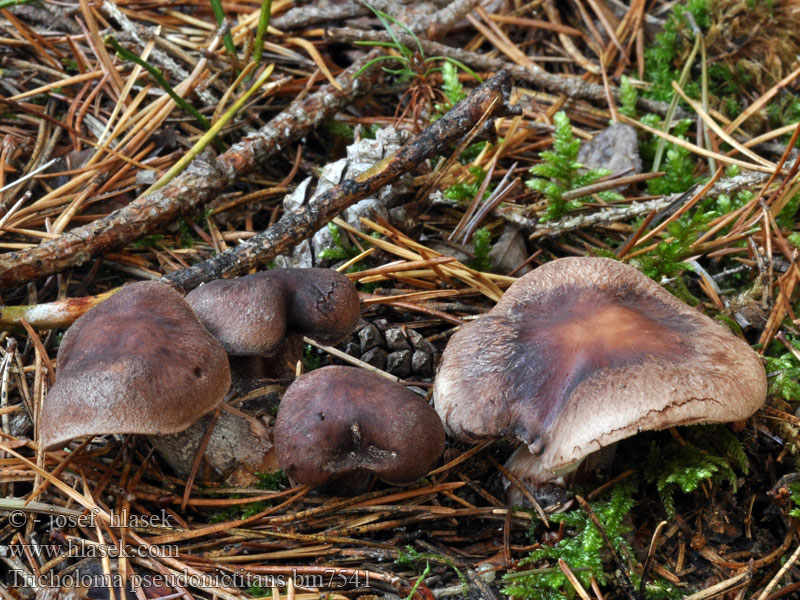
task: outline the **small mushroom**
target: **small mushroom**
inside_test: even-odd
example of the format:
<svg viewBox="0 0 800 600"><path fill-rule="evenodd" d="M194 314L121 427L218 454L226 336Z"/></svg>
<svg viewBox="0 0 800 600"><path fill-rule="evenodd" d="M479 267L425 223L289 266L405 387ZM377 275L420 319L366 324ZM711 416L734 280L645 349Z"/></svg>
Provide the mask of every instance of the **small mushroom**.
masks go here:
<svg viewBox="0 0 800 600"><path fill-rule="evenodd" d="M400 485L411 483L425 475L438 460L444 449L445 433L438 415L423 399L403 386L364 370L351 367L329 366L306 373L290 385L281 401L274 429L275 448L279 465L289 477L303 484L318 486L336 480L338 492L365 473L373 474L389 484Z"/></svg>
<svg viewBox="0 0 800 600"><path fill-rule="evenodd" d="M181 295L166 284L155 282L139 282L127 286L80 317L68 330L58 350L57 380L44 401L39 428L41 442L46 448L57 447L75 437L116 433L166 434L182 431L219 405L230 387L231 379L226 355L222 347L200 323Z"/></svg>
<svg viewBox="0 0 800 600"><path fill-rule="evenodd" d="M305 269L276 269L227 280L217 280L203 285L189 293L186 299L205 326L220 342L230 355L268 357L280 352L286 359L278 362L297 362L303 347L298 341L304 334L323 343L336 343L351 333L360 317L359 295L347 276L330 269L310 268Z"/></svg>
<svg viewBox="0 0 800 600"><path fill-rule="evenodd" d="M449 434L468 442L515 435L523 444L506 465L513 474L533 486L558 479L591 453L643 430L659 430L678 425L736 421L750 417L764 402L767 388L764 368L758 355L743 341L715 321L684 304L634 268L607 258L563 258L543 265L515 282L488 315L461 328L447 344L435 383L434 404Z"/></svg>

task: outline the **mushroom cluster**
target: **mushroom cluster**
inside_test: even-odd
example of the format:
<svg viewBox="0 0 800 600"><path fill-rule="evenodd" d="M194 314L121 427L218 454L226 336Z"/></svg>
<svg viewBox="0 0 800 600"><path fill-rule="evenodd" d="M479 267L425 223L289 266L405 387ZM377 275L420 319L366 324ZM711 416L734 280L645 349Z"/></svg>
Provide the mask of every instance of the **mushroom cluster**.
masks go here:
<svg viewBox="0 0 800 600"><path fill-rule="evenodd" d="M449 434L463 441L477 441L513 435L523 443L506 465L510 472L531 486L556 480L574 469L586 455L643 430L658 430L677 425L737 421L751 416L764 402L767 389L765 372L759 356L744 342L721 325L683 303L634 268L609 258L563 258L543 265L515 282L486 316L463 327L448 341L435 383L434 404Z"/></svg>
<svg viewBox="0 0 800 600"><path fill-rule="evenodd" d="M336 343L349 334L360 319L358 294L347 276L325 269L278 269L234 279L216 281L194 290L185 299L165 283L149 282L130 284L82 316L69 329L58 352L58 379L45 400L40 423L40 439L46 448L58 447L74 437L115 433L144 433L179 475L187 475L212 420L208 413L220 405L232 384L228 356L264 357L279 354L284 362L296 360L292 344L306 334L325 343ZM285 395L275 430L280 464L298 481L314 485L336 479L351 492L374 475L389 483L408 483L424 475L443 452L445 435L439 417L429 405L405 387L358 369L330 366L298 378ZM237 413L221 412L206 445L206 460L217 474L229 473L228 482L243 484L247 479L232 467L242 462L249 471L263 470L273 459L266 425ZM412 449L405 447L412 436L425 439Z"/></svg>
<svg viewBox="0 0 800 600"><path fill-rule="evenodd" d="M506 464L510 472L531 487L562 480L588 455L637 432L690 424L744 420L757 410L766 397L766 377L760 358L745 342L708 317L684 304L631 266L603 258L564 258L548 263L517 280L486 316L463 327L448 341L434 385L434 409L409 389L362 369L327 366L295 379L282 398L273 433L277 462L294 481L314 486L325 485L339 493L358 492L376 478L392 484L406 484L424 476L442 455L446 433L469 442L512 436L523 442ZM284 363L299 359L290 346L304 335L332 344L346 337L360 320L358 294L346 276L324 269L278 269L230 280L214 281L191 292L185 299L165 284L150 282L130 285L83 315L68 331L58 352L58 379L45 400L39 432L45 447L57 446L76 436L112 433L143 433L168 439L168 461L175 466L192 460L206 429L202 425L189 443L175 435L220 405L232 382L227 355L256 357L279 356ZM258 427L226 412L207 443L225 459L212 465L220 473L233 462L246 460L253 471L271 446L264 423Z"/></svg>
<svg viewBox="0 0 800 600"><path fill-rule="evenodd" d="M39 426L42 443L50 449L78 436L117 433L144 433L179 475L187 475L212 419L208 413L221 404L232 383L228 353L266 355L281 349L287 335L304 334L333 343L353 330L360 316L358 294L349 279L338 272L321 269L277 270L201 286L185 299L168 285L156 282L135 283L124 288L77 320L66 334L58 353L58 379L45 401ZM207 442L205 457L214 473L231 475L234 483L246 482L233 470L242 463L248 471L263 470L275 457L265 458L272 446L265 423L239 414L222 411ZM300 357L284 355L284 363Z"/></svg>

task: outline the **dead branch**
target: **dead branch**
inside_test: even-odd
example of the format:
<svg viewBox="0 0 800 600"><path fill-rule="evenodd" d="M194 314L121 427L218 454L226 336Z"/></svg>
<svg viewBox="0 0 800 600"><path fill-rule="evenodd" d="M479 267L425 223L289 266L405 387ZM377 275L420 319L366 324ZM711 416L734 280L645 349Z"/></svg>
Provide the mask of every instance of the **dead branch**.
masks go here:
<svg viewBox="0 0 800 600"><path fill-rule="evenodd" d="M455 0L444 8L429 16L418 16L413 19L410 28L417 33L421 33L426 37L430 39L436 39L445 33L456 23L460 21L474 8L480 4L480 0ZM497 71L502 70L499 68L492 70Z"/></svg>
<svg viewBox="0 0 800 600"><path fill-rule="evenodd" d="M664 209L684 194L677 193L652 200L634 203L624 206L605 209L595 212L562 219L554 222L537 224L535 231L531 234L530 239L551 236L578 229L610 223L627 219L640 217L654 210L658 211ZM709 190L708 196L715 196L719 194L728 194L743 188L750 187L766 181L768 174L757 172L747 172L735 177L722 179Z"/></svg>
<svg viewBox="0 0 800 600"><path fill-rule="evenodd" d="M275 18L271 25L280 31L295 30L338 21L352 19L371 14L369 9L365 4L354 1L319 6L315 5L305 5L292 8L280 16ZM370 3L376 9L385 11L390 9L391 3L386 0L379 0Z"/></svg>
<svg viewBox="0 0 800 600"><path fill-rule="evenodd" d="M139 198L104 218L64 233L61 237L32 248L0 256L0 288L6 288L40 276L58 272L69 267L81 265L98 254L123 247L205 204L267 159L301 137L349 103L370 90L379 73L379 69L370 69L355 80L354 74L381 51L376 50L357 61L337 77L341 92L328 83L299 102L294 102L257 132L245 138L216 159L208 152L194 160L189 168L161 190Z"/></svg>
<svg viewBox="0 0 800 600"><path fill-rule="evenodd" d="M572 99L583 99L606 103L606 93L603 85L591 83L578 76L562 76L550 73L540 69L533 70L522 67L498 58L488 56L424 39L419 39L424 51L428 56L443 56L460 61L474 69L489 71L507 70L515 80L538 86L551 93L562 94ZM371 41L392 42L388 33L380 31L367 31L350 28L337 28L328 30L327 36L330 40L346 42L359 41ZM641 110L665 116L668 108L668 103L639 97L636 104ZM410 36L402 32L395 32L399 40L410 47L415 47L416 43ZM620 102L618 87L610 86L613 97ZM686 118L690 115L679 109L675 114L679 118Z"/></svg>
<svg viewBox="0 0 800 600"><path fill-rule="evenodd" d="M356 179L349 179L325 192L298 212L284 215L274 226L243 242L238 246L202 263L164 276L163 280L185 293L205 282L215 279L233 277L268 261L297 243L309 237L328 221L353 203L370 195L435 154L441 153L481 122L491 123L492 118L516 113L520 110L507 104L511 86L511 77L507 71L500 71L399 151Z"/></svg>

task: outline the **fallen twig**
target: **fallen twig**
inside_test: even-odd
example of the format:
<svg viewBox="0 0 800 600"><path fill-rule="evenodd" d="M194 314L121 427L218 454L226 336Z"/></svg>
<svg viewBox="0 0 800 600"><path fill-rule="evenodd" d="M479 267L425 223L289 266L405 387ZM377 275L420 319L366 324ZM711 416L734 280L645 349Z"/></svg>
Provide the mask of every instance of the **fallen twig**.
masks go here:
<svg viewBox="0 0 800 600"><path fill-rule="evenodd" d="M114 288L107 292L94 296L74 298L67 298L48 303L31 305L11 306L0 306L0 331L24 331L23 322L28 322L36 329L40 330L67 327L88 310L106 299L121 288Z"/></svg>
<svg viewBox="0 0 800 600"><path fill-rule="evenodd" d="M658 211L668 206L683 194L672 194L658 199L633 203L627 206L610 208L591 213L566 218L553 222L537 224L536 229L529 238L533 239L555 235L565 232L587 227L605 224L645 215L653 210ZM768 177L767 173L753 172L748 172L735 177L722 179L709 190L708 195L713 196L730 193L739 189L763 183Z"/></svg>
<svg viewBox="0 0 800 600"><path fill-rule="evenodd" d="M519 110L506 104L511 86L511 77L507 71L501 71L477 88L464 100L396 153L362 175L329 189L297 213L288 214L267 230L243 242L238 246L202 263L164 276L163 280L185 293L205 282L220 278L233 277L266 262L311 235L340 212L355 202L366 197L435 154L440 153L484 120L491 124L491 118L511 114Z"/></svg>
<svg viewBox="0 0 800 600"><path fill-rule="evenodd" d="M490 71L508 70L515 81L519 81L539 86L548 92L562 94L574 99L584 99L606 103L606 92L603 85L591 83L580 77L572 76L562 76L547 72L541 69L530 69L519 66L500 58L492 57L420 38L419 42L427 56L443 56L460 61L474 69ZM386 32L360 30L352 28L338 28L327 31L327 38L336 41L369 41L392 42L390 36ZM664 116L668 109L668 103L639 97L636 105L642 110ZM396 32L399 42L411 46L416 43L410 36L401 32ZM618 87L608 86L615 100L620 101ZM683 111L677 111L676 116L683 118L689 116Z"/></svg>
<svg viewBox="0 0 800 600"><path fill-rule="evenodd" d="M376 57L381 50L375 50L354 63L337 77L341 91L328 84L298 102L294 102L257 132L247 137L216 158L207 153L195 159L188 169L161 190L138 198L126 206L99 220L66 232L60 237L31 248L0 256L0 288L6 288L37 277L54 273L73 266L79 266L98 254L123 247L205 204L271 156L307 133L347 104L370 90L379 73L379 69L369 69L356 80L354 76L368 61Z"/></svg>

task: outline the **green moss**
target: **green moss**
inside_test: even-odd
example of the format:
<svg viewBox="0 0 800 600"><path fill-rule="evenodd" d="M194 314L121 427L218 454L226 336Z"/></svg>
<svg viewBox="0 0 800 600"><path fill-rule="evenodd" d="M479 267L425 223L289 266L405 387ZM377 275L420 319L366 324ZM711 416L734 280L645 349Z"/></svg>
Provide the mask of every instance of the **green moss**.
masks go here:
<svg viewBox="0 0 800 600"><path fill-rule="evenodd" d="M272 505L266 501L257 502L248 504L242 509L241 508L240 519L245 519L252 516L264 511Z"/></svg>
<svg viewBox="0 0 800 600"><path fill-rule="evenodd" d="M629 78L623 75L621 78L620 93L620 101L619 112L627 117L634 118L636 115L636 105L638 98L638 91L632 84Z"/></svg>
<svg viewBox="0 0 800 600"><path fill-rule="evenodd" d="M688 2L677 4L668 18L661 32L657 35L653 44L645 50L645 78L653 84L645 93L650 98L669 102L674 94L671 82L680 80L680 55L684 41L688 42L692 38L688 21L683 13L689 11L702 31L709 27L709 0L688 0ZM699 79L695 78L684 90L691 97L699 97Z"/></svg>
<svg viewBox="0 0 800 600"><path fill-rule="evenodd" d="M361 132L362 138L367 139L376 139L377 133L381 128L379 124L373 123L362 127Z"/></svg>
<svg viewBox="0 0 800 600"><path fill-rule="evenodd" d="M766 364L766 368L770 393L789 401L800 402L800 361L779 342L775 340L764 357ZM800 351L800 343L795 336L788 334L786 338L787 342L798 351Z"/></svg>
<svg viewBox="0 0 800 600"><path fill-rule="evenodd" d="M412 600L415 596L419 587L427 576L430 574L430 564L426 563L425 569L423 571L419 576L406 597L405 600Z"/></svg>
<svg viewBox="0 0 800 600"><path fill-rule="evenodd" d="M449 110L457 103L466 97L466 93L458 77L458 71L455 65L449 62L444 62L441 69L443 81L442 86L442 92L446 98L446 102L438 103L435 106L435 111L439 114L435 115L437 118Z"/></svg>
<svg viewBox="0 0 800 600"><path fill-rule="evenodd" d="M796 483L789 484L790 496L790 501L793 507L789 512L789 516L796 518L800 518L800 483Z"/></svg>
<svg viewBox="0 0 800 600"><path fill-rule="evenodd" d="M157 244L163 240L164 236L163 234L155 234L139 239L132 243L132 246L136 248L154 248Z"/></svg>
<svg viewBox="0 0 800 600"><path fill-rule="evenodd" d="M645 480L656 485L668 516L672 517L675 513L675 494L679 491L687 495L696 490L703 481L710 481L715 484L728 483L735 491L737 478L736 471L747 475L749 462L741 444L726 426L696 426L683 430L688 442L684 445L651 443L642 471Z"/></svg>
<svg viewBox="0 0 800 600"><path fill-rule="evenodd" d="M359 251L356 247L347 243L338 226L330 221L327 226L335 247L322 249L319 253L320 258L334 261L341 260L348 260L358 255Z"/></svg>
<svg viewBox="0 0 800 600"><path fill-rule="evenodd" d="M653 250L634 259L639 269L653 279L660 282L664 278L676 277L685 270L691 270L691 266L682 260L691 255L690 249L692 244L696 241L698 234L706 229L710 218L701 211L695 211L691 214L686 214L669 224L666 229L666 239L658 244Z"/></svg>
<svg viewBox="0 0 800 600"><path fill-rule="evenodd" d="M488 272L491 268L491 264L489 256L492 247L491 240L491 233L486 227L482 227L475 232L472 239L474 255L474 258L470 266L477 271Z"/></svg>
<svg viewBox="0 0 800 600"><path fill-rule="evenodd" d="M693 174L695 164L693 156L689 150L681 146L669 143L667 146L666 159L661 166L665 173L663 177L653 179L648 182L648 192L653 195L667 195L675 193L681 193L689 189L698 180Z"/></svg>
<svg viewBox="0 0 800 600"><path fill-rule="evenodd" d="M180 243L182 248L191 248L195 242L194 238L192 234L192 230L188 224L185 219L181 219L178 226L179 230Z"/></svg>
<svg viewBox="0 0 800 600"><path fill-rule="evenodd" d="M281 469L277 471L265 473L266 472L257 472L256 475L258 482L255 486L259 489L277 491L282 486L288 485L288 479Z"/></svg>
<svg viewBox="0 0 800 600"><path fill-rule="evenodd" d="M78 62L71 58L65 57L61 59L62 64L68 72L79 72L80 68Z"/></svg>
<svg viewBox="0 0 800 600"><path fill-rule="evenodd" d="M452 201L463 203L470 203L479 190L486 176L486 171L480 167L472 165L468 169L469 173L473 176L472 182L462 182L454 184L445 189L443 193L444 197ZM490 193L488 186L483 199L487 198Z"/></svg>
<svg viewBox="0 0 800 600"><path fill-rule="evenodd" d="M462 152L458 160L463 164L469 163L476 159L488 144L489 142L485 141L481 141L470 145Z"/></svg>
<svg viewBox="0 0 800 600"><path fill-rule="evenodd" d="M604 558L608 555L604 550L604 539L585 511L577 510L561 514L551 515L550 520L554 523L563 523L568 533L552 546L545 545L533 551L519 563L521 567L529 566L538 568L506 575L504 593L510 596L525 598L540 598L544 600L562 600L574 597L573 589L557 565L558 558L564 560L585 588L590 588L592 576L602 585L607 579ZM632 528L625 520L634 504L632 496L633 486L630 481L615 485L608 500L594 503L592 507L608 537L618 554L631 554L631 549L626 537ZM532 543L539 541L533 538Z"/></svg>
<svg viewBox="0 0 800 600"><path fill-rule="evenodd" d="M548 221L559 219L569 211L581 207L583 198L566 200L562 197L566 192L588 185L609 173L608 169L583 170L583 166L577 159L581 144L573 134L571 125L565 112L560 111L554 115L553 151L540 152L541 163L531 168L530 173L537 176L527 181L526 185L531 189L542 192L548 204L541 219ZM612 192L600 192L599 196L608 202L620 199L622 195Z"/></svg>
<svg viewBox="0 0 800 600"><path fill-rule="evenodd" d="M776 96L767 106L766 110L770 126L776 128L792 123L800 122L800 98L795 94L784 91Z"/></svg>
<svg viewBox="0 0 800 600"><path fill-rule="evenodd" d="M790 230L796 225L796 218L800 204L800 194L797 194L788 201L786 205L777 216L776 219L777 224L784 230Z"/></svg>
<svg viewBox="0 0 800 600"><path fill-rule="evenodd" d="M258 598L272 595L271 594L271 590L264 588L260 586L252 586L246 589L246 593L251 596Z"/></svg>
<svg viewBox="0 0 800 600"><path fill-rule="evenodd" d="M303 363L304 371L307 372L312 371L321 367L323 363L322 358L317 348L307 343L304 347Z"/></svg>
<svg viewBox="0 0 800 600"><path fill-rule="evenodd" d="M690 151L682 147L668 142L665 146L666 150L666 160L661 163L660 170L665 172L665 176L648 181L648 192L653 195L665 195L675 193L682 193L689 189L698 180L692 175L695 165L695 161ZM652 137L640 143L640 151L643 161L647 167L645 170L651 170L659 141L658 137ZM684 119L675 124L672 129L671 134L684 140L687 132L693 121ZM645 124L653 128L662 129L662 120L658 115L647 114L640 120Z"/></svg>
<svg viewBox="0 0 800 600"><path fill-rule="evenodd" d="M322 130L331 135L340 137L351 142L354 138L354 128L341 121L333 119L327 119L322 124Z"/></svg>
<svg viewBox="0 0 800 600"><path fill-rule="evenodd" d="M458 577L462 585L462 593L466 598L469 584L468 580L452 559L446 556L433 553L421 553L409 545L398 551L398 556L395 561L398 565L405 566L411 566L415 563L425 561L427 570L430 562L441 564L446 566L452 569Z"/></svg>
<svg viewBox="0 0 800 600"><path fill-rule="evenodd" d="M665 237L653 250L634 259L633 262L647 275L657 281L667 278L678 277L682 272L692 267L682 261L693 254L692 247L701 233L707 230L710 222L743 206L752 199L753 193L748 190L740 190L733 197L723 194L714 197L710 196L699 202L694 209L667 225ZM667 174L662 178L654 180L650 192L654 194L660 194L684 192L698 181L692 175L692 162L687 152L680 147L672 146L668 151L664 167ZM682 282L678 282L672 291L691 304L689 291ZM791 207L786 207L785 212L794 214ZM729 226L719 232L723 234L728 230Z"/></svg>
<svg viewBox="0 0 800 600"><path fill-rule="evenodd" d="M226 509L213 513L209 518L209 523L219 523L227 521L244 519L264 511L273 505L268 501L257 502L232 506ZM235 495L231 497L242 497Z"/></svg>

